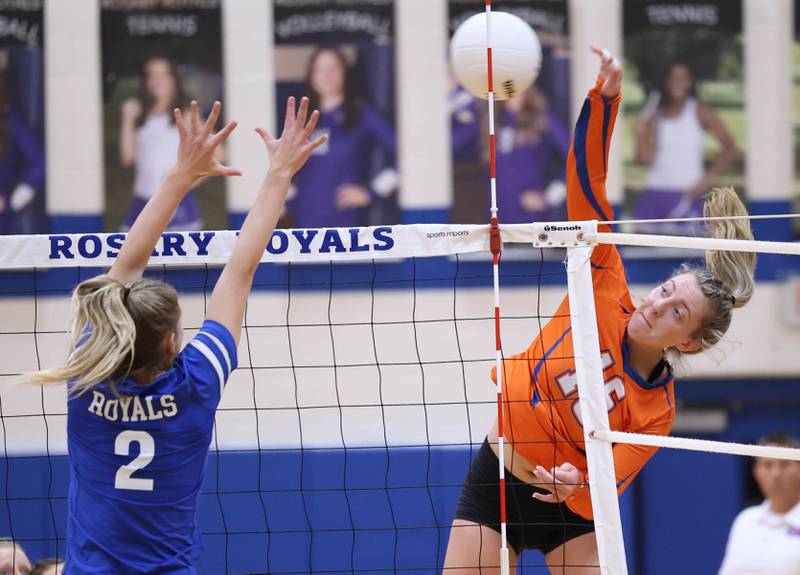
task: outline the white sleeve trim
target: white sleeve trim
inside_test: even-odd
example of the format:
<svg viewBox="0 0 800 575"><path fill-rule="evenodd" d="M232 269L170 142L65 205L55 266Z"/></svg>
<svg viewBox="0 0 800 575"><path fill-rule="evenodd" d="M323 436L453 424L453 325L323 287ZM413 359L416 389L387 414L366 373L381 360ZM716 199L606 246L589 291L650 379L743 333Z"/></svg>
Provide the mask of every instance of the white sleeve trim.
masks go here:
<svg viewBox="0 0 800 575"><path fill-rule="evenodd" d="M208 332L202 331L199 333L207 337L216 344L222 355L225 360L227 367L227 373L229 377L232 372L232 365L231 361L230 356L227 349L223 343L219 338L212 334Z"/></svg>
<svg viewBox="0 0 800 575"><path fill-rule="evenodd" d="M201 341L194 339L189 343L201 352L208 360L218 375L220 399L221 398L224 390L224 374L222 366L217 358L209 347Z"/></svg>

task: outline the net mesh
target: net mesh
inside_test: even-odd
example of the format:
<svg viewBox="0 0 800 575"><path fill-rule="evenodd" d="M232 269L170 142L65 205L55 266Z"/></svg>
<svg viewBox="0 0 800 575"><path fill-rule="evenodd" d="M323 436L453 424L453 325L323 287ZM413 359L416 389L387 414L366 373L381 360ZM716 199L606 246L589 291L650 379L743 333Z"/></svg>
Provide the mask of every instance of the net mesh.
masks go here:
<svg viewBox="0 0 800 575"><path fill-rule="evenodd" d="M200 566L201 573L435 573L441 569L453 514L469 462L496 417L496 396L488 373L495 361L490 256L482 254L386 261L263 264L257 272L239 347L239 366L230 379L216 415L216 426L198 513L205 547ZM2 436L0 533L7 533L35 557L64 556L69 469L66 457L66 400L64 387L42 388L10 384L12 376L58 363L66 350L70 292L78 282L103 271L96 268L73 268L3 272L0 293L2 368L0 372L0 432ZM516 352L525 348L558 304L565 291L541 288L565 282L563 265L537 250L503 267L503 346ZM147 272L177 287L180 293L186 342L197 332L219 269L207 265L190 269L162 265ZM540 555L522 555L522 572L547 572Z"/></svg>

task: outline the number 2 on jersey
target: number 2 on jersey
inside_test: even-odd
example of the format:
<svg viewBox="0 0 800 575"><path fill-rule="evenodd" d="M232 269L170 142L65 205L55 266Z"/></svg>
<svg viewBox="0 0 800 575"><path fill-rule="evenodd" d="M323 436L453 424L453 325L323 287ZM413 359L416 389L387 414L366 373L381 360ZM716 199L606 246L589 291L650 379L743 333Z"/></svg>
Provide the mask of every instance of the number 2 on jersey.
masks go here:
<svg viewBox="0 0 800 575"><path fill-rule="evenodd" d="M139 455L127 464L120 467L117 471L114 484L115 489L120 489L142 491L153 491L153 480L149 479L132 477L133 473L145 468L153 459L155 451L155 444L154 439L149 433L142 431L126 430L117 435L115 442L115 455L130 456L130 443L137 443L139 447Z"/></svg>

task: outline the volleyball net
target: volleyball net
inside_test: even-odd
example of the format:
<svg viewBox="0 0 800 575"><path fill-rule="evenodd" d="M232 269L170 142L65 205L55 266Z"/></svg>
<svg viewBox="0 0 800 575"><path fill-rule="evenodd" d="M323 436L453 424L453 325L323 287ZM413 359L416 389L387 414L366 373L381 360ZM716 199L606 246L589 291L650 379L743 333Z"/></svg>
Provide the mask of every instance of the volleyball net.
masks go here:
<svg viewBox="0 0 800 575"><path fill-rule="evenodd" d="M239 369L232 374L217 412L214 439L198 512L205 546L200 568L201 573L440 573L455 507L468 466L498 414L496 390L490 378L497 345L490 230L487 226L412 225L352 229L276 230L256 275L239 346ZM0 529L36 556L64 556L69 468L66 456L66 395L64 386L48 388L12 385L14 376L62 362L66 353L70 295L76 284L110 267L124 240L123 233L0 237L0 430L3 451L0 463ZM600 234L592 222L502 226L506 257L501 267L502 305L499 320L503 357L524 350L551 317L568 290L591 491L603 574L627 572L611 450L612 443L657 441L666 446L673 439L629 436L609 430L589 260L595 242L640 244L658 240L679 248L707 248L800 253L792 244ZM186 342L200 329L208 296L235 243L236 232L164 233L152 256L148 275L169 282L180 291ZM547 573L541 556L523 554L518 562L521 572ZM781 454L798 460L796 449Z"/></svg>

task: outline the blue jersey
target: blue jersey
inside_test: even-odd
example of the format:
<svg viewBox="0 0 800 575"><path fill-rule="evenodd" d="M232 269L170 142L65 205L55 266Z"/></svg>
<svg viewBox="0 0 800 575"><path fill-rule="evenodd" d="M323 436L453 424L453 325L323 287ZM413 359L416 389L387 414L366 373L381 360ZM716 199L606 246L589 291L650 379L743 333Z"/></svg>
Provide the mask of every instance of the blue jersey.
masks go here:
<svg viewBox="0 0 800 575"><path fill-rule="evenodd" d="M128 378L119 384L117 397L104 382L68 402L68 444L71 469L71 480L68 499L68 548L65 575L94 574L192 574L201 550L201 537L196 520L197 498L203 481L215 414L226 381L237 362L235 341L229 331L219 323L207 319L196 337L179 354L173 367L145 387Z"/></svg>

